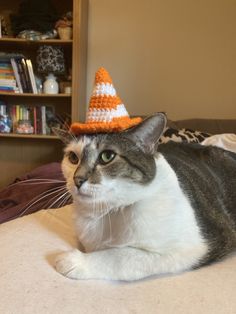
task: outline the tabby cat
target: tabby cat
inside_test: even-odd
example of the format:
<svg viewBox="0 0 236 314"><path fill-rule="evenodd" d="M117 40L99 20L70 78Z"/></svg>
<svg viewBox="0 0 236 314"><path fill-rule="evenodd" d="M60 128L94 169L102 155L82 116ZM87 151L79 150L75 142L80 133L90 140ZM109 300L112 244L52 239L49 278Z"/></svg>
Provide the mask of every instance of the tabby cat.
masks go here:
<svg viewBox="0 0 236 314"><path fill-rule="evenodd" d="M56 270L69 278L82 279L136 280L149 276L170 273L176 273L197 268L218 260L232 252L236 247L236 154L216 147L205 147L199 144L177 143L173 142L157 145L166 125L166 116L160 112L147 118L137 126L119 133L86 135L74 138L67 132L60 130L56 131L67 144L62 166L68 189L72 195L75 214L75 226L80 244L80 250L76 249L58 256L56 263Z"/></svg>

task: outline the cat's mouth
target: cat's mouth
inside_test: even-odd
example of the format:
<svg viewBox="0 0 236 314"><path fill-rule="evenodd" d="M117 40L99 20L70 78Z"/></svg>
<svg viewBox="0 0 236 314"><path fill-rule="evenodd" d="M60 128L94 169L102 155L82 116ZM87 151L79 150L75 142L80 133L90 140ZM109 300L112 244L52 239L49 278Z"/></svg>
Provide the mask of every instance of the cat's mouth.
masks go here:
<svg viewBox="0 0 236 314"><path fill-rule="evenodd" d="M95 194L90 192L89 194L89 192L85 192L80 190L79 189L77 193L78 195L79 196L83 198L87 198L92 199L90 198L95 198Z"/></svg>
<svg viewBox="0 0 236 314"><path fill-rule="evenodd" d="M76 191L75 196L83 200L93 200L97 198L98 196L98 192L93 189L85 189L81 188L79 189L75 187Z"/></svg>

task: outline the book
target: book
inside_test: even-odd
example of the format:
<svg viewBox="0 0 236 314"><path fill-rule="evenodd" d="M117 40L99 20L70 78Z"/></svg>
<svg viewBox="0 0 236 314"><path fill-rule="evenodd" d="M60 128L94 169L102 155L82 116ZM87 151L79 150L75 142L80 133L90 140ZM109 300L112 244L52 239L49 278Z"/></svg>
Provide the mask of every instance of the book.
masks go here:
<svg viewBox="0 0 236 314"><path fill-rule="evenodd" d="M23 67L21 63L21 59L20 58L16 58L15 60L17 65L18 73L19 74L22 87L23 93L27 93L28 91L26 80Z"/></svg>
<svg viewBox="0 0 236 314"><path fill-rule="evenodd" d="M16 87L16 81L13 79L1 79L0 77L0 86L3 86Z"/></svg>
<svg viewBox="0 0 236 314"><path fill-rule="evenodd" d="M9 61L10 60L4 60L0 59L0 71L9 71L11 72L12 70L11 65Z"/></svg>
<svg viewBox="0 0 236 314"><path fill-rule="evenodd" d="M13 133L15 133L17 125L16 114L16 106L14 105L10 107L10 114L12 122L13 129Z"/></svg>
<svg viewBox="0 0 236 314"><path fill-rule="evenodd" d="M37 121L37 112L36 107L33 107L32 113L33 112L32 118L34 129L34 133L37 134L38 134Z"/></svg>
<svg viewBox="0 0 236 314"><path fill-rule="evenodd" d="M29 93L33 93L33 90L31 84L28 70L25 58L23 58L22 57L21 62L23 69L26 81L26 83L27 89Z"/></svg>
<svg viewBox="0 0 236 314"><path fill-rule="evenodd" d="M1 74L0 72L0 79L6 79L15 80L15 76L13 75L5 74Z"/></svg>
<svg viewBox="0 0 236 314"><path fill-rule="evenodd" d="M42 121L41 114L41 110L40 106L36 106L36 122L37 134L42 134Z"/></svg>
<svg viewBox="0 0 236 314"><path fill-rule="evenodd" d="M19 93L23 93L23 90L21 82L20 77L18 70L17 64L15 59L13 58L9 59L11 60L11 64L13 69L14 74L17 84L17 85L19 89Z"/></svg>
<svg viewBox="0 0 236 314"><path fill-rule="evenodd" d="M14 93L15 91L14 87L5 86L1 86L0 84L0 92L7 92Z"/></svg>
<svg viewBox="0 0 236 314"><path fill-rule="evenodd" d="M47 134L46 121L46 106L41 106L41 122L42 134L45 135Z"/></svg>
<svg viewBox="0 0 236 314"><path fill-rule="evenodd" d="M36 87L36 82L33 69L32 63L30 59L26 59L26 63L28 71L31 84L32 90L34 94L38 94L37 85Z"/></svg>
<svg viewBox="0 0 236 314"><path fill-rule="evenodd" d="M0 104L0 116L3 116L7 114L6 108L8 107L4 104Z"/></svg>
<svg viewBox="0 0 236 314"><path fill-rule="evenodd" d="M14 70L10 69L3 67L0 66L0 73L3 75L13 75L13 71Z"/></svg>

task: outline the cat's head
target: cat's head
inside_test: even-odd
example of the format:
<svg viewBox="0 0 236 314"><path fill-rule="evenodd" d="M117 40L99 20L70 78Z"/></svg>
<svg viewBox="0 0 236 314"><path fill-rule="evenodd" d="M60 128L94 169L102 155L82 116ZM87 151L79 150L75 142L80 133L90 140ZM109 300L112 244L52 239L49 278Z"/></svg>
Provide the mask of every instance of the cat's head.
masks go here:
<svg viewBox="0 0 236 314"><path fill-rule="evenodd" d="M137 126L119 133L84 135L75 138L68 132L60 130L55 131L66 144L65 153L62 163L62 169L67 182L67 187L72 195L75 202L83 202L89 204L102 204L101 209L106 203L107 207L115 209L129 205L143 198L147 193L147 188L153 180L156 174L156 166L154 157L156 152L158 141L165 128L166 122L166 116L162 113L158 113L147 118Z"/></svg>

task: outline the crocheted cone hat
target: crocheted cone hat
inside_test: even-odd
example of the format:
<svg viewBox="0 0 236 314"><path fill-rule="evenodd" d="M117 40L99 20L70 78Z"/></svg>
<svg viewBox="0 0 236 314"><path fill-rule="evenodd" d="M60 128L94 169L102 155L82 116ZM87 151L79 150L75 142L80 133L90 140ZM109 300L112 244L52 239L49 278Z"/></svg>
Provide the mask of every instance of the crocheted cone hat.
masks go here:
<svg viewBox="0 0 236 314"><path fill-rule="evenodd" d="M134 118L130 118L128 113L124 105L121 100L117 95L111 78L108 72L104 68L100 68L96 73L95 78L95 84L92 95L90 101L85 123L80 123L76 122L71 125L70 131L75 135L91 133L104 133L119 132L127 129L140 123L142 119L138 117Z"/></svg>

